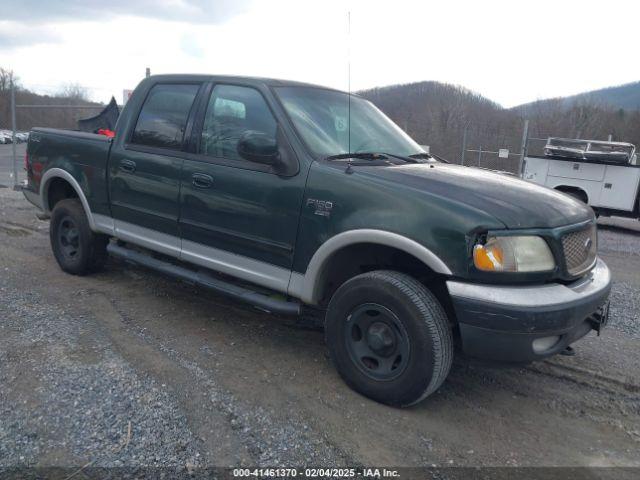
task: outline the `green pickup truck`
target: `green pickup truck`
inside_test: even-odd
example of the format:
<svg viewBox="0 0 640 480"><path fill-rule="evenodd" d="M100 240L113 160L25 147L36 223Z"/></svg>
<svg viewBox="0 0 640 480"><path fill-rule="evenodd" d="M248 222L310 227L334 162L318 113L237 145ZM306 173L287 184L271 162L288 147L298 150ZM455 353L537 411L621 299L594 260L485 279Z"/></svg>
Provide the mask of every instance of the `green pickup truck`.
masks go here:
<svg viewBox="0 0 640 480"><path fill-rule="evenodd" d="M109 254L197 284L276 314L299 315L310 312L323 320L327 346L337 370L352 388L377 401L396 406L413 405L437 390L449 372L455 345L468 356L511 362L529 362L565 351L571 343L607 324L610 271L598 257L595 216L588 206L559 192L501 174L445 163L431 156L367 100L355 95L303 83L259 78L192 75L160 75L143 79L124 108L113 136L40 128L31 131L25 163L29 178L23 194L51 220L50 237L54 256L63 270L80 276L101 267Z"/></svg>

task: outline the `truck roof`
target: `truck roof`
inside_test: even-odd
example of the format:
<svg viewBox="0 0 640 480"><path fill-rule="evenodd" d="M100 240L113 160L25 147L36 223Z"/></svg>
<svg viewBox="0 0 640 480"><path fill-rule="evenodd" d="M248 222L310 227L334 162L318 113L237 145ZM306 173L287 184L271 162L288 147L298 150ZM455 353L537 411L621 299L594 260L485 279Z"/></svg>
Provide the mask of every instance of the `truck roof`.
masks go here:
<svg viewBox="0 0 640 480"><path fill-rule="evenodd" d="M155 82L197 81L232 82L239 82L256 85L264 85L272 87L283 87L287 86L306 87L319 88L344 93L348 93L334 88L303 82L263 77L224 75L198 74L162 74L149 76L148 80Z"/></svg>

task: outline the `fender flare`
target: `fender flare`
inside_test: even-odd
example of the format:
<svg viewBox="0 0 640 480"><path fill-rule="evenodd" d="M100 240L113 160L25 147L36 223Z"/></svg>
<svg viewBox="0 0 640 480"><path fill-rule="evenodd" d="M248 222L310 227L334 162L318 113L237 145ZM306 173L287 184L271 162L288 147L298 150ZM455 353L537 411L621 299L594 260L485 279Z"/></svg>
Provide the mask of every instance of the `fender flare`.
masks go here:
<svg viewBox="0 0 640 480"><path fill-rule="evenodd" d="M60 168L51 168L45 172L41 180L40 189L40 196L44 212L46 215L50 215L51 211L48 202L48 190L53 179L57 178L61 178L67 181L75 191L79 198L86 213L90 227L94 232L96 229L94 219L87 199L78 181L68 172Z"/></svg>
<svg viewBox="0 0 640 480"><path fill-rule="evenodd" d="M373 229L358 229L346 231L332 237L320 246L311 259L304 274L293 272L290 280L288 292L289 294L310 304L316 304L319 300L320 283L323 271L333 255L341 249L350 245L361 243L371 243L383 245L401 250L417 258L434 271L449 276L453 274L448 266L434 253L426 247L407 237L388 231Z"/></svg>

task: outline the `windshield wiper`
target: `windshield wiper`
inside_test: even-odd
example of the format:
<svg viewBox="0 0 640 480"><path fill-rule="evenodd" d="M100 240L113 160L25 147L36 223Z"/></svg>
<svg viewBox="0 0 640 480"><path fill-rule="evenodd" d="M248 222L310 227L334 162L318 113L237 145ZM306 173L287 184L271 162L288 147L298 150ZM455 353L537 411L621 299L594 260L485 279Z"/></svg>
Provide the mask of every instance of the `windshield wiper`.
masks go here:
<svg viewBox="0 0 640 480"><path fill-rule="evenodd" d="M409 155L410 158L419 159L430 159L434 158L434 156L425 152L420 152L418 153L417 153Z"/></svg>
<svg viewBox="0 0 640 480"><path fill-rule="evenodd" d="M351 153L347 153L332 155L325 157L325 160L330 160L351 159L349 158L368 160L377 160L384 159L388 158L388 155L379 153L371 152L353 152Z"/></svg>
<svg viewBox="0 0 640 480"><path fill-rule="evenodd" d="M414 155L416 154L407 156L396 154L386 153L385 151L384 155L387 155L404 161L410 163L424 163L420 161L423 157L414 157Z"/></svg>
<svg viewBox="0 0 640 480"><path fill-rule="evenodd" d="M368 160L381 160L386 159L390 157L404 161L410 163L422 163L418 158L414 158L411 156L405 156L397 154L385 152L355 152L351 153L348 153L333 155L326 157L325 160L351 159L349 158Z"/></svg>
<svg viewBox="0 0 640 480"><path fill-rule="evenodd" d="M434 160L441 163L450 164L451 162L438 155L428 153L424 152L409 155L409 157L429 160Z"/></svg>
<svg viewBox="0 0 640 480"><path fill-rule="evenodd" d="M353 159L372 160L382 160L387 159L390 157L409 163L424 163L421 156L426 155L426 158L433 158L429 155L421 153L408 156L385 152L354 152L352 153L346 153L333 155L325 157L325 160ZM418 157L413 156L418 154Z"/></svg>

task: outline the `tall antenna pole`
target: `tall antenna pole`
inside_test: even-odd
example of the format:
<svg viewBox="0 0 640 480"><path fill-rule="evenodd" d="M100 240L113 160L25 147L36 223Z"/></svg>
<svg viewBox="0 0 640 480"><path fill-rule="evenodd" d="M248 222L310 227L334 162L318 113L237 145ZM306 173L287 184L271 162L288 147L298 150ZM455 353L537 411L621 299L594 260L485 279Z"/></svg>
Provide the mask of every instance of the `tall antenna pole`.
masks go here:
<svg viewBox="0 0 640 480"><path fill-rule="evenodd" d="M348 39L347 37L348 49L347 53L348 55L348 153L351 154L351 83L350 79L351 74L350 51L350 42L351 38L350 35L351 13L352 12L348 11Z"/></svg>

